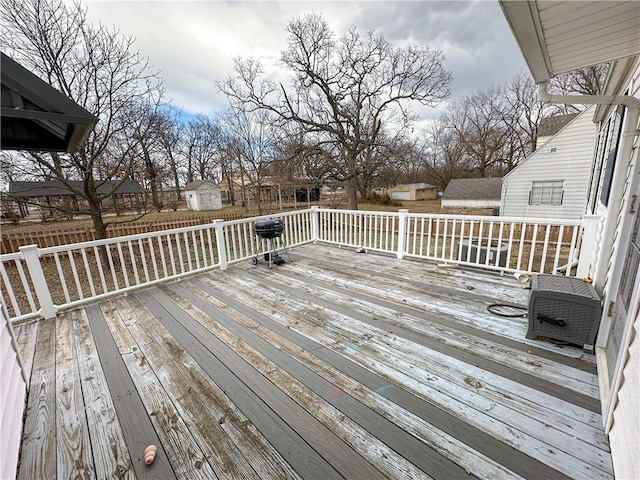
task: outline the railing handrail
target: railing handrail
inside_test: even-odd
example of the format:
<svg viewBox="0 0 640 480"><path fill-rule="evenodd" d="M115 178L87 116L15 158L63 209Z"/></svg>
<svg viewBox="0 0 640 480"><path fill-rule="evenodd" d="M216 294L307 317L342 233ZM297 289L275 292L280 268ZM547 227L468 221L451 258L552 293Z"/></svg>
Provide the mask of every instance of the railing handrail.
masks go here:
<svg viewBox="0 0 640 480"><path fill-rule="evenodd" d="M209 223L184 227L180 227L175 229L161 230L136 234L111 237L104 239L93 240L84 242L78 242L49 247L38 247L38 250L41 255L45 255L83 248L89 248L120 243L124 241L133 241L164 236L171 234L178 234L201 230L214 228L215 220ZM3 254L0 258L4 259L6 255L12 254Z"/></svg>
<svg viewBox="0 0 640 480"><path fill-rule="evenodd" d="M424 214L418 213L408 213L408 218L426 218L441 219L458 220L489 221L509 223L545 224L572 226L583 226L583 220L579 220L552 218L526 217L515 217L480 215L466 215L454 214L450 215L442 214L432 214L428 213Z"/></svg>
<svg viewBox="0 0 640 480"><path fill-rule="evenodd" d="M409 211L406 215L410 218L425 218L457 220L492 221L499 221L507 223L514 222L522 222L526 220L526 224L558 224L568 226L581 226L585 223L583 219L546 218L538 217L524 217L504 216L482 215L449 214L414 212ZM388 215L396 217L401 216L398 211L355 210L323 208L318 208L318 212L334 212L354 214L377 215Z"/></svg>
<svg viewBox="0 0 640 480"><path fill-rule="evenodd" d="M245 223L253 223L258 220L274 218L281 218L294 216L305 213L314 211L314 208L308 208L304 209L286 212L281 212L263 215L240 219L233 220L223 221L223 225L235 225ZM248 219L251 222L247 222Z"/></svg>

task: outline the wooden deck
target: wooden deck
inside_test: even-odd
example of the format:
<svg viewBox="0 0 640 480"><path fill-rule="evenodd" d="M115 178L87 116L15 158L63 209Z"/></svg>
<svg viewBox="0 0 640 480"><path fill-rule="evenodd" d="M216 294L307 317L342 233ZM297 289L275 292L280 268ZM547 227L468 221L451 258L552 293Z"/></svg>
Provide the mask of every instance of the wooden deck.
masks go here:
<svg viewBox="0 0 640 480"><path fill-rule="evenodd" d="M262 260L256 267L247 262L229 268L63 313L56 320L27 323L15 327L24 358L31 375L19 478L157 478L164 479L299 478L312 479L443 478L613 478L607 438L602 431L594 359L575 348L525 340L526 320L492 316L485 307L496 299L526 303L527 291L511 277L436 265L323 246L305 246L290 252L294 262L270 269ZM158 445L158 454L152 467L144 467L142 453L148 444Z"/></svg>

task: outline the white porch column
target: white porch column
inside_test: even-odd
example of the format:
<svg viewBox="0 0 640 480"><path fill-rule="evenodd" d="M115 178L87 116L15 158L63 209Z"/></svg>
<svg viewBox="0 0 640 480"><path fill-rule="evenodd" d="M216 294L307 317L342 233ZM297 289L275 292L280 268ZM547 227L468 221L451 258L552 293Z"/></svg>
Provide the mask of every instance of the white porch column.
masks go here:
<svg viewBox="0 0 640 480"><path fill-rule="evenodd" d="M318 206L311 206L311 237L314 244L318 243L319 218Z"/></svg>
<svg viewBox="0 0 640 480"><path fill-rule="evenodd" d="M226 270L228 267L228 261L226 253L226 249L224 227L224 221L220 219L215 219L212 223L215 229L216 237L216 242L220 267L221 270Z"/></svg>
<svg viewBox="0 0 640 480"><path fill-rule="evenodd" d="M37 245L20 246L19 250L23 255L40 307L40 313L44 319L56 318L56 308L53 302L43 270L40 262L39 251Z"/></svg>
<svg viewBox="0 0 640 480"><path fill-rule="evenodd" d="M601 215L584 215L584 225L583 229L576 275L579 278L584 278L589 276L592 260L598 257L594 257L596 248L598 248L597 236L598 228L601 219ZM570 264L572 259L568 259Z"/></svg>
<svg viewBox="0 0 640 480"><path fill-rule="evenodd" d="M406 235L407 231L408 215L409 209L399 209L399 219L398 242L396 255L398 259L402 259L404 257L405 243Z"/></svg>

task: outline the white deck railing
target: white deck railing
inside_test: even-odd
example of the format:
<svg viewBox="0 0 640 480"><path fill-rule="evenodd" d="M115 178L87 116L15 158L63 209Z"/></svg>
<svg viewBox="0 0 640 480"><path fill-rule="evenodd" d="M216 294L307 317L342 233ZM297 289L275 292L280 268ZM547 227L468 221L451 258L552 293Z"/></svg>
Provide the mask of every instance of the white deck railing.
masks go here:
<svg viewBox="0 0 640 480"><path fill-rule="evenodd" d="M78 305L116 294L217 268L226 269L228 265L262 255L269 246L255 236L254 222L264 216L232 221L216 221L210 224L74 244L43 248L34 245L21 247L19 252L0 256L0 276L2 283L2 300L12 321L41 316L51 318L61 309ZM408 257L473 266L497 271L531 273L558 273L564 265L563 275L580 275L589 268L579 263L579 259L591 260L591 252L586 252L584 246L594 243L582 240L594 234L597 222L476 216L410 214L407 210L385 212L336 210L313 208L278 214L284 225L284 232L278 242L289 247L315 242L354 247L393 254L400 258Z"/></svg>

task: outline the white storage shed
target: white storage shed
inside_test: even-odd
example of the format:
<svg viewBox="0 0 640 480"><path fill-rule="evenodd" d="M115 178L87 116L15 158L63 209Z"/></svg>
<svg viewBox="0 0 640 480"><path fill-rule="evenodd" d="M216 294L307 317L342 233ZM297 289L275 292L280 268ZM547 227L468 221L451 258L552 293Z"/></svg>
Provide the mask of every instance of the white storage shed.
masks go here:
<svg viewBox="0 0 640 480"><path fill-rule="evenodd" d="M185 187L185 196L188 210L198 211L217 210L222 210L222 203L220 189L216 183L210 180L200 180L189 183Z"/></svg>

